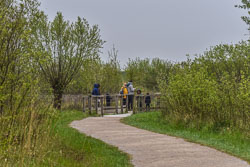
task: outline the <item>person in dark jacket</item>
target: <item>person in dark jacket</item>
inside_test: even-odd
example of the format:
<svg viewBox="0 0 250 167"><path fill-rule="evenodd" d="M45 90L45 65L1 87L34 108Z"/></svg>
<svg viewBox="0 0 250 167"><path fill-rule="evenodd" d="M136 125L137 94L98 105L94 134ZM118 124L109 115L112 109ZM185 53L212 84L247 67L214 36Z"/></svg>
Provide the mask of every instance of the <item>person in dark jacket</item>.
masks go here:
<svg viewBox="0 0 250 167"><path fill-rule="evenodd" d="M146 97L145 97L146 111L150 111L150 108L151 98L148 92Z"/></svg>
<svg viewBox="0 0 250 167"><path fill-rule="evenodd" d="M94 84L94 89L93 87L92 95L100 95L100 89L99 91L100 84Z"/></svg>
<svg viewBox="0 0 250 167"><path fill-rule="evenodd" d="M100 89L100 85L101 84L97 83L98 90L98 94L101 95Z"/></svg>
<svg viewBox="0 0 250 167"><path fill-rule="evenodd" d="M132 81L133 80L129 81L127 85L128 93L128 110L131 111L133 110L133 106L134 96L134 91L137 89L133 87Z"/></svg>
<svg viewBox="0 0 250 167"><path fill-rule="evenodd" d="M108 93L106 95L106 106L110 106L111 102L111 98L112 99Z"/></svg>

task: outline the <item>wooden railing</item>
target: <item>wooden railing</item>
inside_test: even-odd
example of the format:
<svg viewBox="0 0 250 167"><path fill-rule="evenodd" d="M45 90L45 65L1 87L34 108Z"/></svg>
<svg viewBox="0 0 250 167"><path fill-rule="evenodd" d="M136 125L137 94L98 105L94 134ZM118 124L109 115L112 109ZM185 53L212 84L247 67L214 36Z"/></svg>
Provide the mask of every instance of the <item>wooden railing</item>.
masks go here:
<svg viewBox="0 0 250 167"><path fill-rule="evenodd" d="M126 95L126 99L127 100L123 101L124 95L117 94L115 95L101 95L97 96L91 95L92 96L76 95L64 95L63 100L63 104L62 104L64 108L71 107L78 109L80 109L84 112L89 112L89 114L94 114L92 113L100 114L103 116L105 114L119 114L128 113L128 95ZM140 112L145 112L146 110L145 97L148 95L135 95L133 99L133 114ZM149 95L151 98L151 102L149 110L153 110L160 109L162 108L161 99L161 94L154 94Z"/></svg>
<svg viewBox="0 0 250 167"><path fill-rule="evenodd" d="M93 111L98 114L99 113L102 115L110 113L122 114L128 112L128 96L126 96L126 99L125 104L123 100L124 95L101 95L99 96L83 96L83 112L86 112L88 109L89 114L92 114ZM145 112L146 110L145 97L147 96L143 95L135 95L133 99L133 114L140 112ZM160 94L153 94L155 95L150 95L151 99L150 110L160 109L162 107L160 98Z"/></svg>

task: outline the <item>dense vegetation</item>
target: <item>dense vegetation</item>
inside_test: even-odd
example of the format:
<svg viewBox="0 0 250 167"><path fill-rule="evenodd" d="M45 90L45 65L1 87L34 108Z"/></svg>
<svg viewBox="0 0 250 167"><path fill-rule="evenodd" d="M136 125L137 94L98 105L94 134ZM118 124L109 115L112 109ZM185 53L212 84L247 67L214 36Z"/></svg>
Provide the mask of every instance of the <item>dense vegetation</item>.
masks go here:
<svg viewBox="0 0 250 167"><path fill-rule="evenodd" d="M250 72L250 47L249 42L242 41L238 44L232 45L220 45L213 47L202 55L198 56L193 60L189 59L186 61L178 63L173 63L157 59L153 59L151 62L147 59L143 60L138 59L129 61L126 71L128 78L134 79L136 87L140 87L144 90L159 91L162 93L162 101L164 102L165 108L162 112L166 118L178 124L182 124L199 129L206 127L214 130L218 130L226 128L231 130L235 129L240 130L248 135L250 131Z"/></svg>
<svg viewBox="0 0 250 167"><path fill-rule="evenodd" d="M39 3L34 0L25 0L21 1L9 0L1 0L0 3L0 103L0 161L2 166L35 166L43 161L48 161L47 166L52 166L57 161L55 156L47 156L52 151L50 146L57 143L58 139L53 134L53 122L61 114L52 107L59 109L61 106L61 98L63 93L70 92L70 88L78 81L76 78L83 77L83 81L88 81L80 85L87 85L87 89L78 89L78 93L87 92L92 88L92 84L100 80L96 75L92 75L97 78L87 78L92 76L90 71L85 71L91 68L96 61L99 66L96 66L103 76L110 75L107 71L114 70L114 74L119 72L119 66L117 63L117 52L114 48L110 53L110 61L106 63L100 61L99 52L103 42L100 38L98 26L95 25L91 27L86 20L80 18L74 23L64 20L63 15L59 12L53 21L49 22L46 15L38 9ZM90 158L88 163L92 163Z"/></svg>
<svg viewBox="0 0 250 167"><path fill-rule="evenodd" d="M159 91L159 85L157 81L160 76L161 73L164 73L164 75L168 76L171 68L174 64L169 61L165 61L158 58L156 58L151 61L148 59L141 59L137 58L134 60L129 60L129 61L126 66L125 71L127 80L132 80L136 88L144 90L143 91L143 92L147 91L151 92L155 92Z"/></svg>
<svg viewBox="0 0 250 167"><path fill-rule="evenodd" d="M174 121L190 126L194 126L198 129L205 126L214 129L227 128L240 129L249 134L250 130L250 75L249 71L250 63L250 45L246 42L242 42L235 45L220 45L212 48L208 51L193 60L174 65L168 77L168 83L165 79L166 75L162 73L162 78L159 79L160 87L165 102L166 108L163 112L165 116Z"/></svg>
<svg viewBox="0 0 250 167"><path fill-rule="evenodd" d="M44 145L46 145L49 138L47 129L50 127L50 118L54 116L54 111L50 111L49 107L39 100L39 92L38 79L39 73L37 65L34 61L38 55L33 52L31 39L31 28L35 23L35 17L39 15L39 11L37 9L38 3L31 1L24 1L26 3L18 4L13 1L5 0L0 1L0 62L0 158L1 164L10 162L10 166L15 162L23 162L26 157L32 157L44 151Z"/></svg>
<svg viewBox="0 0 250 167"><path fill-rule="evenodd" d="M174 63L167 61L156 59L151 61L147 59L143 60L139 59L131 60L127 63L126 72L127 78L134 80L135 86L140 88L145 91L161 91L163 103L166 107L162 111L165 118L174 124L198 129L207 128L217 132L226 129L230 131L242 131L249 139L250 133L250 58L250 45L249 41L242 41L234 45L223 44L212 47L201 55L197 56L192 61L188 56L187 61ZM250 1L242 0L242 5L235 5L237 7L248 10L248 16L241 17L248 27L250 26L249 17Z"/></svg>

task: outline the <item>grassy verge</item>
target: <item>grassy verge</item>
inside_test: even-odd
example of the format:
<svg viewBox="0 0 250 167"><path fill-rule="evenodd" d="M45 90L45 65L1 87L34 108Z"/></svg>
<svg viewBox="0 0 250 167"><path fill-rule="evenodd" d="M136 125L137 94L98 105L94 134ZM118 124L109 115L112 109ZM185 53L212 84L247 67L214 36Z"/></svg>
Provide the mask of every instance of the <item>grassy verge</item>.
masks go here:
<svg viewBox="0 0 250 167"><path fill-rule="evenodd" d="M122 122L139 128L144 129L158 133L184 138L189 141L198 143L209 146L238 157L250 162L250 138L242 135L240 132L234 132L225 130L225 131L216 132L210 131L204 128L203 130L197 130L171 124L167 120L163 119L160 112L150 112L148 113L142 113L131 116L123 119Z"/></svg>
<svg viewBox="0 0 250 167"><path fill-rule="evenodd" d="M55 135L55 139L52 144L51 148L51 152L49 152L45 159L45 160L41 166L59 166L68 167L66 166L75 167L81 166L96 167L122 167L133 166L130 164L130 160L127 154L120 152L117 148L110 146L99 140L92 138L80 133L76 130L68 126L70 122L74 120L78 120L87 117L87 115L81 112L77 111L63 111L54 123L54 130L53 134Z"/></svg>

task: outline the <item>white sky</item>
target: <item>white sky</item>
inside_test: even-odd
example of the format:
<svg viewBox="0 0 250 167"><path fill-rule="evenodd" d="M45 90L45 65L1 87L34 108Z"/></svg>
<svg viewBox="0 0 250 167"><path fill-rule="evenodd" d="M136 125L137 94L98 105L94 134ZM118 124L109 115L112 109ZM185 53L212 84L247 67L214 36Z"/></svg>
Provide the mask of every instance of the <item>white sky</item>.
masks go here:
<svg viewBox="0 0 250 167"><path fill-rule="evenodd" d="M234 7L235 4L240 4L240 0L40 0L41 4L41 8L48 16L51 21L58 11L62 12L65 18L71 21L75 21L78 16L86 18L91 25L98 24L101 31L102 39L107 41L104 45L101 56L104 61L107 60L108 55L107 51L111 49L113 43L118 51L118 58L123 66L128 60L128 58L133 58L137 57L144 58L151 58L160 57L158 58L174 61L179 61L186 60L186 54L194 55L203 53L208 47L223 43L236 43L241 40L245 40L249 38L247 29L247 25L242 21L240 17L248 12Z"/></svg>

